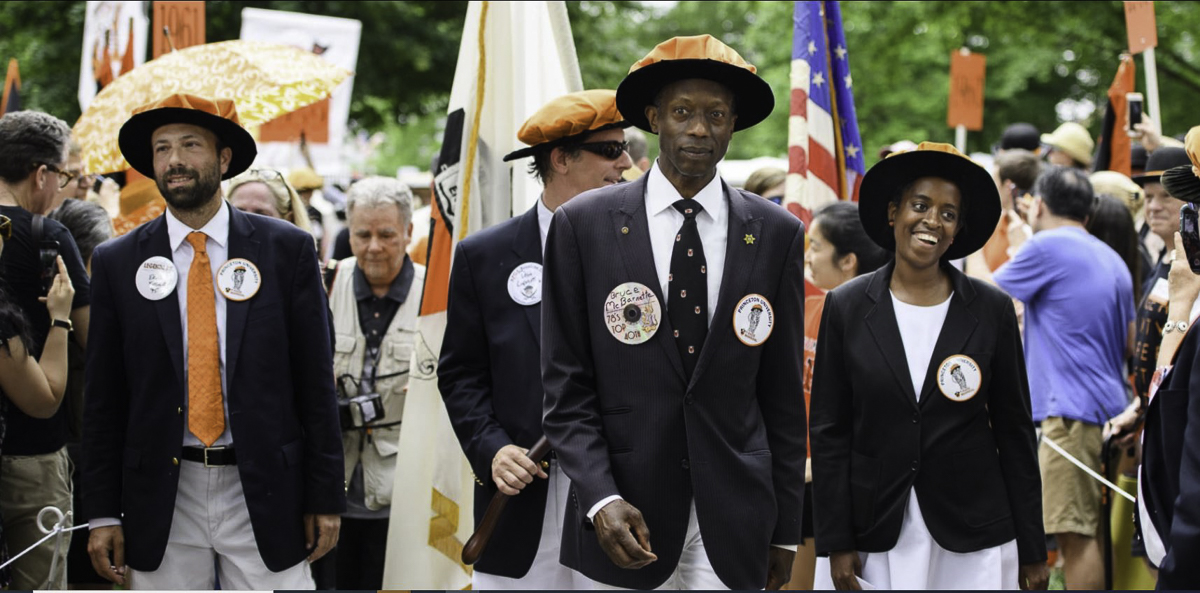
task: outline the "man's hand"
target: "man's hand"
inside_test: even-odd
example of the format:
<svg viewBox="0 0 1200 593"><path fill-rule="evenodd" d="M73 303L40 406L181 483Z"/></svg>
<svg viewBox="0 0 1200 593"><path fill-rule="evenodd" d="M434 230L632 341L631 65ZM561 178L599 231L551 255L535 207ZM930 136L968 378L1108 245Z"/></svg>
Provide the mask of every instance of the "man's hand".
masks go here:
<svg viewBox="0 0 1200 593"><path fill-rule="evenodd" d="M614 563L620 568L635 569L641 568L657 560L657 556L651 552L650 534L640 511L624 500L616 500L601 508L595 515L593 520L600 546Z"/></svg>
<svg viewBox="0 0 1200 593"><path fill-rule="evenodd" d="M795 552L775 546L770 546L768 556L768 565L766 590L778 590L788 583L790 579Z"/></svg>
<svg viewBox="0 0 1200 593"><path fill-rule="evenodd" d="M1020 566L1019 573L1018 583L1021 590L1047 590L1048 586L1048 570L1045 562L1037 562Z"/></svg>
<svg viewBox="0 0 1200 593"><path fill-rule="evenodd" d="M1136 428L1141 417L1140 400L1136 397L1133 402L1120 414L1110 420L1104 427L1102 435L1106 439L1114 436L1122 435L1112 443L1124 451L1135 445Z"/></svg>
<svg viewBox="0 0 1200 593"><path fill-rule="evenodd" d="M861 590L858 580L862 571L860 558L856 551L843 551L830 553L830 573L834 585L837 590Z"/></svg>
<svg viewBox="0 0 1200 593"><path fill-rule="evenodd" d="M125 586L125 573L123 528L119 525L91 529L87 548L94 569L100 575L118 585Z"/></svg>
<svg viewBox="0 0 1200 593"><path fill-rule="evenodd" d="M492 461L492 478L499 491L509 496L515 496L528 484L532 483L535 476L545 479L549 477L528 455L528 450L511 444L503 447L498 451Z"/></svg>
<svg viewBox="0 0 1200 593"><path fill-rule="evenodd" d="M307 558L308 562L313 563L325 555L336 546L338 540L340 528L340 515L314 514L305 514L303 519L305 529L306 549L313 550Z"/></svg>

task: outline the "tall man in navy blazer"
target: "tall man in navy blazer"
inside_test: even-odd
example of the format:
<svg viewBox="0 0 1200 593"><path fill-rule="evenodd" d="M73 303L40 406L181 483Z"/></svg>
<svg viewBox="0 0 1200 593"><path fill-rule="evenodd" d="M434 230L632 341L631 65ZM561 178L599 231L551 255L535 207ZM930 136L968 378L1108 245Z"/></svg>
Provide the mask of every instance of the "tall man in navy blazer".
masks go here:
<svg viewBox="0 0 1200 593"><path fill-rule="evenodd" d="M99 574L136 589L212 589L215 571L225 589L290 589L314 587L307 564L334 546L345 502L342 447L333 383L328 308L311 236L286 222L236 211L222 199L219 181L248 169L256 154L254 141L239 124L232 101L174 95L137 109L118 137L124 157L137 171L154 178L169 207L163 216L95 250L93 261L93 321L88 353L83 476L88 494L84 509L91 524L89 552Z"/></svg>
<svg viewBox="0 0 1200 593"><path fill-rule="evenodd" d="M506 161L533 156L530 169L544 186L539 202L526 213L466 238L457 247L451 276L447 324L438 370L439 384L453 426L476 475L475 519L478 526L496 490L512 496L485 552L475 566L473 589L590 589L590 581L558 562L563 518L568 499L569 482L552 456L538 468L526 454L542 436L542 389L540 361L542 254L553 211L581 192L618 183L631 164L622 130L629 125L617 110L614 90L588 90L557 97L535 112L518 131L518 138L529 146L505 156Z"/></svg>
<svg viewBox="0 0 1200 593"><path fill-rule="evenodd" d="M804 225L784 210L755 195L729 188L716 173L733 132L763 121L775 104L769 87L735 51L708 35L669 39L632 67L616 94L621 114L637 127L659 135L659 158L648 174L634 182L584 193L557 210L548 236L543 291L543 380L546 391L544 429L572 483L572 503L564 523L562 562L604 585L626 588L777 589L788 580L800 529L804 481L806 423L802 395Z"/></svg>

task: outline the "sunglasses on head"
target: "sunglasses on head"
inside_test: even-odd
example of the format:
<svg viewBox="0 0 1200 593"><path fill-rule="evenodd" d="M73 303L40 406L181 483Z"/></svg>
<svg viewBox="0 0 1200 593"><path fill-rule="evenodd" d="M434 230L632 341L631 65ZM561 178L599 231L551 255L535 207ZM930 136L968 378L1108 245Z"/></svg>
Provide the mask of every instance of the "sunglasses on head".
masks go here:
<svg viewBox="0 0 1200 593"><path fill-rule="evenodd" d="M629 143L625 141L609 141L605 142L594 142L579 144L578 148L585 150L609 160L615 160L621 157L624 152L628 149Z"/></svg>

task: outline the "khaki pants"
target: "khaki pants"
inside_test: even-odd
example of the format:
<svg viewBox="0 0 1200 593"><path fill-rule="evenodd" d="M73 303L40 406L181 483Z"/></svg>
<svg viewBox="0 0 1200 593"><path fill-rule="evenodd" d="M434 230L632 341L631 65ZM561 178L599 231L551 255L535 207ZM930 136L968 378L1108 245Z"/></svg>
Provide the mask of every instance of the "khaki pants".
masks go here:
<svg viewBox="0 0 1200 593"><path fill-rule="evenodd" d="M3 519L3 532L10 557L14 557L46 536L38 527L37 518L40 511L47 506L54 506L67 515L73 510L70 483L70 461L65 447L54 453L34 456L3 456L0 460L0 515ZM55 538L50 539L12 564L12 589L66 589L66 566L71 533L64 533L57 555L55 551ZM51 565L56 555L58 560L55 573L49 581ZM68 516L63 528L73 527L73 520ZM45 527L53 527L52 517L47 517Z"/></svg>
<svg viewBox="0 0 1200 593"><path fill-rule="evenodd" d="M1070 462L1043 442L1039 448L1039 462L1043 487L1043 508L1044 526L1046 534L1071 533L1091 537L1099 536L1100 510L1100 484L1078 467ZM1100 472L1100 457L1103 444L1102 428L1097 425L1059 417L1048 417L1042 423L1043 436L1050 439L1095 472Z"/></svg>

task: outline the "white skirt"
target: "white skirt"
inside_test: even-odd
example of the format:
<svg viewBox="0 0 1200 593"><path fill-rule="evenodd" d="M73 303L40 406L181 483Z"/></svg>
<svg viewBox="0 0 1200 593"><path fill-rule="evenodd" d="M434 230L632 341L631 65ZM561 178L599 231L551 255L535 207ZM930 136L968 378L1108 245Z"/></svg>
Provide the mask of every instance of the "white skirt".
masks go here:
<svg viewBox="0 0 1200 593"><path fill-rule="evenodd" d="M1018 551L1015 539L997 546L969 553L957 553L946 550L936 543L925 524L914 490L910 489L910 495L898 540L891 551L880 553L859 553L862 566L861 584L863 589L910 590L951 589L994 590L1018 589L1019 569ZM818 557L814 585L814 590L834 590L828 557Z"/></svg>

